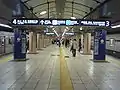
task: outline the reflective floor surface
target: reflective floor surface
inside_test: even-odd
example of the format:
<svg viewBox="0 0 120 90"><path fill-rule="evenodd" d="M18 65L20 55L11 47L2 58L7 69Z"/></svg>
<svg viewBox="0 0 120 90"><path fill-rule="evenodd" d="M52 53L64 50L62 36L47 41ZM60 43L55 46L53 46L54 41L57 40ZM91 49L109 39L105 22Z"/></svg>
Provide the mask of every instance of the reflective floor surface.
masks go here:
<svg viewBox="0 0 120 90"><path fill-rule="evenodd" d="M92 55L83 55L79 53L78 52L76 57L72 57L71 52L70 53L69 49L63 48L61 48L61 52L60 54L60 49L56 46L49 46L43 50L39 51L39 54L29 54L27 57L30 59L27 61L15 62L11 61L2 63L0 63L0 90L66 90L67 86L64 88L66 83L68 83L67 85L72 85L72 87L68 87L71 89L69 90L120 90L119 88L120 84L120 61L112 57L109 56L108 55L106 61L107 59L108 63L102 63L104 62L99 63L95 63L90 60L92 57ZM66 81L69 80L69 83L67 82Z"/></svg>

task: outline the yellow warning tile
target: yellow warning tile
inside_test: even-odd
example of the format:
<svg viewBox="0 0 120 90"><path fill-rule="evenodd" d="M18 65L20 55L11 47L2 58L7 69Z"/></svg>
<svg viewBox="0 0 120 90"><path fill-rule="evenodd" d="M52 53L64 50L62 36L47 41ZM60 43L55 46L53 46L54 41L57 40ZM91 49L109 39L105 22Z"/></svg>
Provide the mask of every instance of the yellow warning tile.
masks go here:
<svg viewBox="0 0 120 90"><path fill-rule="evenodd" d="M60 48L60 90L73 90L72 82L71 81L69 73L67 66L67 64L65 60L63 52L63 48Z"/></svg>

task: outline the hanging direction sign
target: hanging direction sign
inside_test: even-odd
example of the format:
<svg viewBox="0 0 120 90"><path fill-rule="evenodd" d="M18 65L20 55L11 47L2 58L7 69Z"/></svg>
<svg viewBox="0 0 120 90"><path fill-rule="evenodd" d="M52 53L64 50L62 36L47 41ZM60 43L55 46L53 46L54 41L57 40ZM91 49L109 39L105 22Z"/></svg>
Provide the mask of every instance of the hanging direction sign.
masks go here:
<svg viewBox="0 0 120 90"><path fill-rule="evenodd" d="M22 18L18 18L20 19L13 19L12 22L13 25L44 25L49 26L47 25L56 26L95 26L106 27L110 27L111 26L111 22L107 20L86 20L82 19L84 20L80 19L44 19L40 18L36 19Z"/></svg>

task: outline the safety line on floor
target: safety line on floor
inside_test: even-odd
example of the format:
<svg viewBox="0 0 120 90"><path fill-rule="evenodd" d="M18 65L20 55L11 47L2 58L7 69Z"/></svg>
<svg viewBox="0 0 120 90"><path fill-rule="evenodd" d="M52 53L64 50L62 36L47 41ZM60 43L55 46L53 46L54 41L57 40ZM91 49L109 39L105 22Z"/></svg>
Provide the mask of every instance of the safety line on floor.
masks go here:
<svg viewBox="0 0 120 90"><path fill-rule="evenodd" d="M7 62L11 60L12 60L12 56L10 55L11 56L4 57L0 59L0 64L3 63Z"/></svg>
<svg viewBox="0 0 120 90"><path fill-rule="evenodd" d="M61 46L60 51L60 90L73 90L72 81L71 81L68 69L67 64L65 61L65 58L63 53L63 49Z"/></svg>

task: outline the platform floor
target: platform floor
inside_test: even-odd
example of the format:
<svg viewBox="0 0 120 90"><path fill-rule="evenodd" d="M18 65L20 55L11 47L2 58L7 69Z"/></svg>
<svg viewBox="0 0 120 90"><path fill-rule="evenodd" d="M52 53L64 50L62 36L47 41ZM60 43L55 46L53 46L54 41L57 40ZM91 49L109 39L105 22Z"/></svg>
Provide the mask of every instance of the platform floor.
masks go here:
<svg viewBox="0 0 120 90"><path fill-rule="evenodd" d="M6 62L2 62L0 62L0 90L120 90L120 61L112 57L108 56L107 57L107 61L109 62L105 63L101 62L102 63L95 63L90 60L91 58L92 60L92 55L83 55L79 53L78 52L76 58L72 57L72 56L69 50L70 49L60 48L60 49L56 46L50 46L38 52L40 53L35 55L31 54L28 55L29 60L27 61L16 62L12 61L7 62L10 59L11 59L11 55L9 58L7 57L2 58L2 61L5 59Z"/></svg>

